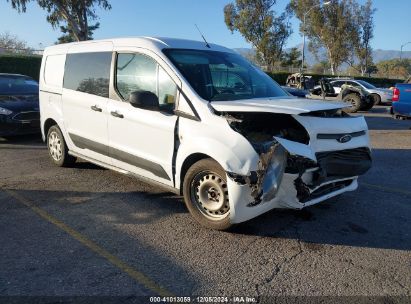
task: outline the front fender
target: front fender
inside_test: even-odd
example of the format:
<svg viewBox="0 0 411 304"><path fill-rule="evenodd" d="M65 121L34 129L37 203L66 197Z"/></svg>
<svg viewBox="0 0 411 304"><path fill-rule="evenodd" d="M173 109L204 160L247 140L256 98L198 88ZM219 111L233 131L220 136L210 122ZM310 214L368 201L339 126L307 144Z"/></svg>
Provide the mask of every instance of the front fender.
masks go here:
<svg viewBox="0 0 411 304"><path fill-rule="evenodd" d="M181 169L185 160L191 155L198 153L204 154L212 158L219 163L224 170L242 175L249 175L249 173L257 168L259 157L249 142L240 134L232 130L228 125L226 121L218 121L211 124L206 124L186 119L181 119L179 123L179 144L176 159L176 188L180 188L181 173Z"/></svg>

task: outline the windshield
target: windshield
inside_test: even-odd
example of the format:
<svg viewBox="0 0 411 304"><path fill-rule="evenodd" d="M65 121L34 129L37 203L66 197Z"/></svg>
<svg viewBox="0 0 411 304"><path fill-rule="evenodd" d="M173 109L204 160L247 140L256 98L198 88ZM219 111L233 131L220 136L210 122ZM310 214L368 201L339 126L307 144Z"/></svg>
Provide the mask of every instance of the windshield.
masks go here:
<svg viewBox="0 0 411 304"><path fill-rule="evenodd" d="M377 88L373 85L365 81L359 80L356 81L361 84L363 86L368 89L374 89Z"/></svg>
<svg viewBox="0 0 411 304"><path fill-rule="evenodd" d="M37 82L29 77L8 75L0 75L0 95L31 95L38 94L39 87Z"/></svg>
<svg viewBox="0 0 411 304"><path fill-rule="evenodd" d="M168 49L163 51L179 70L197 93L204 99L210 101L226 101L257 98L278 97L287 97L288 95L279 85L266 74L252 65L238 54L213 51L175 49Z"/></svg>

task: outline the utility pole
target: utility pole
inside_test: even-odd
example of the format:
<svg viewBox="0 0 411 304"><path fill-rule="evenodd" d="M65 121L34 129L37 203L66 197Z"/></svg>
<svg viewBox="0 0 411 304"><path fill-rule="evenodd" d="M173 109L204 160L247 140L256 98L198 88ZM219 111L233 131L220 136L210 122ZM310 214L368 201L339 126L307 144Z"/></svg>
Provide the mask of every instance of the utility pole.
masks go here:
<svg viewBox="0 0 411 304"><path fill-rule="evenodd" d="M306 17L311 10L322 5L321 4L320 2L319 4L312 6L308 11L304 13L303 18L303 40L302 55L301 72L300 70L301 74L304 70L305 51L305 47L306 31ZM332 1L328 1L324 3L323 2L323 6L329 5L331 2Z"/></svg>
<svg viewBox="0 0 411 304"><path fill-rule="evenodd" d="M406 46L406 45L411 43L411 41L406 43L402 45L401 44L400 57L400 61L402 61L402 57L403 47Z"/></svg>

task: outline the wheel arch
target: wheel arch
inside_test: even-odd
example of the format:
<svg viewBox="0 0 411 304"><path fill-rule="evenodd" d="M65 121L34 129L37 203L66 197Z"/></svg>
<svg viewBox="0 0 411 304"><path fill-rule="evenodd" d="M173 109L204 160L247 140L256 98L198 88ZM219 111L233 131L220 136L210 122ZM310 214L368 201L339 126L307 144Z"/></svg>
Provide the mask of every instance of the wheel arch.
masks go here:
<svg viewBox="0 0 411 304"><path fill-rule="evenodd" d="M376 92L372 92L374 93L370 93L370 95L373 99L374 102L378 102L377 101L381 102L382 98L381 94ZM380 99L379 100L375 100L374 97L375 96L376 96Z"/></svg>
<svg viewBox="0 0 411 304"><path fill-rule="evenodd" d="M359 96L360 99L362 99L362 94L358 91L350 89L347 89L346 91L345 89L342 95L342 98L345 98L347 95L354 94L358 96Z"/></svg>
<svg viewBox="0 0 411 304"><path fill-rule="evenodd" d="M43 125L44 135L44 140L46 140L47 134L50 128L54 125L58 125L58 124L54 119L50 118L46 119L46 120Z"/></svg>
<svg viewBox="0 0 411 304"><path fill-rule="evenodd" d="M212 157L204 153L197 152L191 154L186 157L181 166L180 170L179 189L180 195L184 194L183 193L183 182L186 174L190 167L199 161L203 159L205 159L209 158L217 162L217 163L219 162Z"/></svg>

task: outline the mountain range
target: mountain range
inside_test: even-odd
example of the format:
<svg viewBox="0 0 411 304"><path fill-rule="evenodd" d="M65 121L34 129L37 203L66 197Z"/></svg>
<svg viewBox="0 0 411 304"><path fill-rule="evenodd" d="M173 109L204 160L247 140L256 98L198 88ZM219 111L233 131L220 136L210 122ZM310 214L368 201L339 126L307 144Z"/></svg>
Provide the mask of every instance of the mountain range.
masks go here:
<svg viewBox="0 0 411 304"><path fill-rule="evenodd" d="M390 50L374 49L373 52L373 60L375 64L381 61L388 60L401 57L400 56L401 51L397 50ZM319 62L315 57L313 53L308 49L308 45L305 48L305 62L310 66L314 65ZM250 54L252 55L255 53L255 49L249 48L235 48L234 50L241 54L241 55L246 56ZM325 49L320 49L319 53L319 57L320 61L326 59L326 54ZM411 51L402 51L402 58L411 58ZM302 48L302 44L294 46L301 50ZM284 51L289 52L291 48L289 48Z"/></svg>

